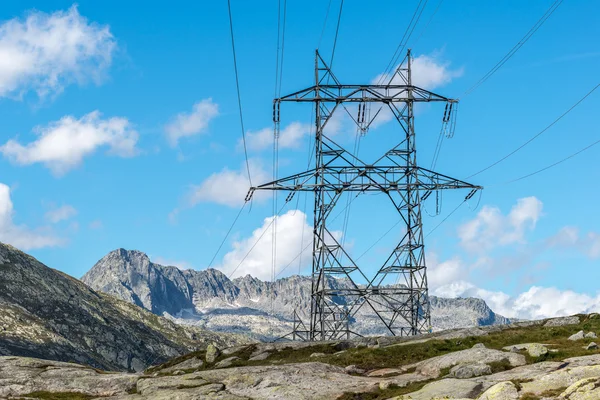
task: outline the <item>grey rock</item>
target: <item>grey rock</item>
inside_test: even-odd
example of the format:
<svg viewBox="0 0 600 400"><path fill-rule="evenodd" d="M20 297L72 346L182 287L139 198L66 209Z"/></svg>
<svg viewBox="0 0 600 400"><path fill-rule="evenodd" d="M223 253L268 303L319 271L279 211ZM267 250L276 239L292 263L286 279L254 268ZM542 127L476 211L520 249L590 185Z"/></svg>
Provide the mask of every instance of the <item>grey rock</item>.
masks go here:
<svg viewBox="0 0 600 400"><path fill-rule="evenodd" d="M440 374L440 370L460 364L465 364L482 363L487 364L493 362L508 361L514 367L527 364L524 356L519 354L502 352L498 350L476 348L478 349L469 349L450 353L440 356L434 357L416 364L416 372L432 378L437 378Z"/></svg>
<svg viewBox="0 0 600 400"><path fill-rule="evenodd" d="M488 389L478 397L478 400L519 400L519 395L518 391L516 387L512 382L508 381L504 381L496 384Z"/></svg>
<svg viewBox="0 0 600 400"><path fill-rule="evenodd" d="M580 340L584 338L584 331L582 330L572 335L567 339L573 341Z"/></svg>
<svg viewBox="0 0 600 400"><path fill-rule="evenodd" d="M318 358L326 356L326 354L324 353L319 352L315 352L310 355L310 358Z"/></svg>
<svg viewBox="0 0 600 400"><path fill-rule="evenodd" d="M473 398L481 392L482 385L479 383L466 380L454 379L444 379L427 384L418 391L410 393L406 395L393 398L395 400L402 400L406 399L417 400L430 400L434 398L438 398L442 399L447 398L453 399L466 398Z"/></svg>
<svg viewBox="0 0 600 400"><path fill-rule="evenodd" d="M233 363L235 361L240 360L240 358L235 356L231 356L233 357L226 358L215 364L215 368L226 368L230 367Z"/></svg>
<svg viewBox="0 0 600 400"><path fill-rule="evenodd" d="M585 338L589 338L596 339L597 337L596 333L594 332L589 332L584 335Z"/></svg>
<svg viewBox="0 0 600 400"><path fill-rule="evenodd" d="M449 375L452 377L460 379L466 379L480 376L485 375L489 375L493 372L489 365L482 363L476 363L474 364L463 364L457 365L451 368Z"/></svg>
<svg viewBox="0 0 600 400"><path fill-rule="evenodd" d="M217 358L221 355L221 351L220 350L215 344L211 343L212 344L209 344L206 350L206 352L205 359L207 363L214 363Z"/></svg>
<svg viewBox="0 0 600 400"><path fill-rule="evenodd" d="M579 324L580 320L578 316L569 316L567 317L562 317L550 319L543 325L546 327L552 327L559 326L572 325Z"/></svg>
<svg viewBox="0 0 600 400"><path fill-rule="evenodd" d="M476 344L471 348L475 349L479 349L486 348L484 344L482 343L478 343Z"/></svg>
<svg viewBox="0 0 600 400"><path fill-rule="evenodd" d="M524 344L520 344L508 346L502 349L506 351L517 352L524 350L528 352L531 357L539 357L544 355L548 353L548 348L542 344L538 343L526 343Z"/></svg>
<svg viewBox="0 0 600 400"><path fill-rule="evenodd" d="M170 373L176 371L180 371L192 369L197 369L203 366L204 361L197 357L193 357L189 359L175 365L161 370L161 372L166 373Z"/></svg>
<svg viewBox="0 0 600 400"><path fill-rule="evenodd" d="M267 359L270 355L270 353L268 352L263 352L249 358L249 361L261 361Z"/></svg>
<svg viewBox="0 0 600 400"><path fill-rule="evenodd" d="M582 379L591 378L596 378L600 377L600 365L593 365L591 366L582 366L572 368L568 366L542 376L530 382L525 382L521 383L522 389L521 391L525 393L529 392L538 395L547 390L554 390L570 386Z"/></svg>
<svg viewBox="0 0 600 400"><path fill-rule="evenodd" d="M361 375L365 373L366 371L363 369L359 368L355 365L350 365L346 367L345 366L344 371L349 374Z"/></svg>
<svg viewBox="0 0 600 400"><path fill-rule="evenodd" d="M15 397L38 391L57 392L71 392L76 391L92 396L109 396L125 394L134 388L139 377L137 374L112 374L102 373L96 370L76 364L20 357L0 357L0 398Z"/></svg>
<svg viewBox="0 0 600 400"><path fill-rule="evenodd" d="M594 350L598 349L598 345L594 342L589 343L586 347L586 350Z"/></svg>
<svg viewBox="0 0 600 400"><path fill-rule="evenodd" d="M560 395L559 399L572 400L594 400L600 398L600 378L586 378L588 379L583 379L575 383L570 386Z"/></svg>

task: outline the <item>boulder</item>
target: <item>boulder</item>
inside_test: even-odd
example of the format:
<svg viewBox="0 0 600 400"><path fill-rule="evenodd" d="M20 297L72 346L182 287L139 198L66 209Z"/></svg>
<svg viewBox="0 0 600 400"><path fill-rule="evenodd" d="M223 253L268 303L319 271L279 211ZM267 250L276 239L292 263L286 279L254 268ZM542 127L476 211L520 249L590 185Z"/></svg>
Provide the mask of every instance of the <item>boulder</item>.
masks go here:
<svg viewBox="0 0 600 400"><path fill-rule="evenodd" d="M484 344L482 343L478 343L476 344L471 348L475 349L479 349L486 348Z"/></svg>
<svg viewBox="0 0 600 400"><path fill-rule="evenodd" d="M584 331L582 330L572 335L567 339L573 341L584 339Z"/></svg>
<svg viewBox="0 0 600 400"><path fill-rule="evenodd" d="M454 366L450 371L449 376L460 379L466 379L480 376L484 375L488 375L492 373L492 369L489 365L481 363L477 363L473 364L462 364Z"/></svg>
<svg viewBox="0 0 600 400"><path fill-rule="evenodd" d="M326 356L326 354L324 353L319 352L315 352L310 355L310 358L318 358Z"/></svg>
<svg viewBox="0 0 600 400"><path fill-rule="evenodd" d="M222 360L220 362L216 363L214 367L217 368L225 368L230 367L233 363L235 361L240 360L240 358L236 356L232 356Z"/></svg>
<svg viewBox="0 0 600 400"><path fill-rule="evenodd" d="M559 399L570 400L594 400L600 398L600 378L587 378L576 382L570 386L560 395Z"/></svg>
<svg viewBox="0 0 600 400"><path fill-rule="evenodd" d="M217 358L221 355L221 351L219 349L215 344L211 343L207 347L205 359L207 363L214 363Z"/></svg>
<svg viewBox="0 0 600 400"><path fill-rule="evenodd" d="M398 375L402 374L405 372L403 369L393 368L382 368L384 369L379 369L371 371L366 375L369 377L386 377Z"/></svg>
<svg viewBox="0 0 600 400"><path fill-rule="evenodd" d="M579 324L580 320L578 316L570 316L568 317L562 317L550 319L543 325L546 327L552 327L559 326L572 325Z"/></svg>
<svg viewBox="0 0 600 400"><path fill-rule="evenodd" d="M477 400L518 400L519 396L518 391L516 387L512 382L508 381L504 381L496 384L485 391Z"/></svg>
<svg viewBox="0 0 600 400"><path fill-rule="evenodd" d="M469 398L475 398L480 392L483 386L479 383L467 380L453 379L443 379L428 384L418 391L392 398L395 400L403 400L407 399L416 400L429 400L437 398L446 399Z"/></svg>
<svg viewBox="0 0 600 400"><path fill-rule="evenodd" d="M589 343L586 347L585 346L586 350L594 350L598 349L598 345L594 342Z"/></svg>
<svg viewBox="0 0 600 400"><path fill-rule="evenodd" d="M536 343L527 343L523 344L519 344L505 347L502 349L506 351L516 352L526 350L531 357L539 357L544 355L548 353L547 347L542 344Z"/></svg>
<svg viewBox="0 0 600 400"><path fill-rule="evenodd" d="M458 351L435 357L423 361L416 364L416 372L420 373L431 378L437 378L440 374L440 370L460 364L468 364L481 363L488 364L492 362L498 362L507 361L514 367L527 364L524 356L520 354L510 353L492 349L480 348Z"/></svg>
<svg viewBox="0 0 600 400"><path fill-rule="evenodd" d="M358 368L356 365L350 365L346 367L345 366L344 371L349 374L360 375L364 374L366 371L363 369Z"/></svg>
<svg viewBox="0 0 600 400"><path fill-rule="evenodd" d="M597 337L596 333L594 332L589 332L584 335L585 338L589 338L596 339Z"/></svg>
<svg viewBox="0 0 600 400"><path fill-rule="evenodd" d="M267 359L270 355L270 353L265 351L254 356L249 358L249 361L261 361Z"/></svg>
<svg viewBox="0 0 600 400"><path fill-rule="evenodd" d="M571 368L567 366L558 370L542 376L530 382L525 382L521 383L522 388L521 392L525 393L529 392L538 395L547 390L554 390L570 386L571 385L582 379L591 378L600 378L600 365L594 365L592 366L584 366Z"/></svg>
<svg viewBox="0 0 600 400"><path fill-rule="evenodd" d="M189 359L175 365L171 367L163 369L159 372L169 373L173 373L171 372L186 370L197 369L203 366L204 361L197 357L193 357Z"/></svg>

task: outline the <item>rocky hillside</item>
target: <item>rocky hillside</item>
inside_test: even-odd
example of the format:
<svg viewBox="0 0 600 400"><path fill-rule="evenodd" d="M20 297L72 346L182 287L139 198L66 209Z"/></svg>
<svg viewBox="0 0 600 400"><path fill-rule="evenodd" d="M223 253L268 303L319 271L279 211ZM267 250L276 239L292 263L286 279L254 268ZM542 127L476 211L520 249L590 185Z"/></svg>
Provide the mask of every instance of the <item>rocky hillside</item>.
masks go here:
<svg viewBox="0 0 600 400"><path fill-rule="evenodd" d="M121 373L107 374L80 365L36 360L31 358L0 357L0 398L141 400L146 399L210 399L233 400L251 399L308 400L439 400L443 399L482 400L600 400L600 351L594 342L600 327L600 315L592 314L549 320L446 331L415 337L373 337L350 341L302 343L298 342L260 343L221 349L211 345L204 351L194 352L139 373Z"/></svg>
<svg viewBox="0 0 600 400"><path fill-rule="evenodd" d="M127 302L122 301L106 294L95 292L78 280L45 266L32 257L10 246L0 243L0 355L18 355L62 361L71 361L108 370L142 370L149 365L196 349L204 348L206 344L213 341L225 345L240 342L241 338L231 335L217 334L196 328L181 326Z"/></svg>
<svg viewBox="0 0 600 400"><path fill-rule="evenodd" d="M216 331L245 333L260 339L270 339L279 337L291 331L293 310L306 319L309 312L311 288L310 277L294 276L272 282L264 282L249 275L231 280L218 270L210 269L200 271L192 270L181 270L172 266L163 266L152 262L143 252L120 249L110 253L103 258L87 273L82 277L82 281L96 290L111 294L160 315L170 316L180 323L191 324ZM448 299L431 297L432 326L436 330L474 326L505 324L509 322L506 318L496 314L480 299ZM360 311L352 328L360 333L370 335L385 334L385 329L366 309ZM341 280L330 279L330 287L342 287L347 283Z"/></svg>

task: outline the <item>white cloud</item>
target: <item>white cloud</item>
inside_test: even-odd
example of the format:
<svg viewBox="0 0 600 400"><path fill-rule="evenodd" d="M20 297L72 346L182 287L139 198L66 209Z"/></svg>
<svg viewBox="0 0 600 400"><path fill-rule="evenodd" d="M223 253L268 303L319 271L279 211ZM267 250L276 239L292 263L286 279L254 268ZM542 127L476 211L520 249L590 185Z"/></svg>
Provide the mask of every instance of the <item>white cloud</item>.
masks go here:
<svg viewBox="0 0 600 400"><path fill-rule="evenodd" d="M243 163L239 170L231 170L226 167L218 173L214 173L204 180L201 184L192 186L187 195L187 206L193 206L201 202L210 202L233 207L241 206L244 202L246 196L250 187L245 163ZM251 175L254 183L262 183L272 181L272 176L265 171L261 162L255 159L250 159L249 162ZM252 198L256 201L261 201L270 196L266 191L257 191Z"/></svg>
<svg viewBox="0 0 600 400"><path fill-rule="evenodd" d="M412 81L413 85L432 91L451 82L454 79L463 75L463 68L456 69L452 69L449 62L445 62L440 60L437 54L431 55L420 55L414 58L412 64ZM393 115L387 106L382 108L376 119L371 125L373 129L393 119ZM382 73L375 77L372 82L386 84L390 81L391 74ZM398 76L394 76L391 82L393 84L401 85L406 83ZM373 110L371 115L375 115L376 110ZM398 68L395 65L393 72Z"/></svg>
<svg viewBox="0 0 600 400"><path fill-rule="evenodd" d="M233 243L233 249L224 256L220 269L226 274L235 277L244 276L248 274L263 280L271 280L273 239L273 230L276 224L277 258L275 268L275 275L279 274L285 267L292 263L279 277L291 275L297 271L297 265L301 248L307 247L302 256L305 266L310 263L312 250L312 246L308 246L312 239L312 227L308 225L306 216L301 210L291 210L278 217L276 223L272 223L274 217L269 217L264 220L261 227L253 231L251 236ZM341 232L331 232L338 241L341 237Z"/></svg>
<svg viewBox="0 0 600 400"><path fill-rule="evenodd" d="M37 140L23 145L13 138L0 147L0 152L12 162L19 165L30 165L36 163L42 163L56 175L59 176L80 165L85 157L92 154L100 147L108 146L108 154L123 157L129 157L137 154L136 144L138 139L138 134L131 126L130 122L125 118L117 117L102 119L99 111L94 111L78 119L71 116L66 116L46 126L39 126L33 129L38 136Z"/></svg>
<svg viewBox="0 0 600 400"><path fill-rule="evenodd" d="M493 311L510 318L529 319L539 319L600 311L600 295L593 296L568 290L562 290L552 287L531 286L528 290L516 296L511 296L499 291L490 291L476 287L471 283L464 281L457 281L433 291L432 294L445 297L477 297L483 299Z"/></svg>
<svg viewBox="0 0 600 400"><path fill-rule="evenodd" d="M0 183L0 242L7 243L24 250L28 250L40 248L57 246L63 244L64 240L56 236L48 229L43 228L31 229L23 225L15 225L13 221L13 216L14 212L10 194L10 189L7 185Z"/></svg>
<svg viewBox="0 0 600 400"><path fill-rule="evenodd" d="M292 149L300 147L303 138L310 133L311 127L309 124L305 124L298 122L292 122L280 131L279 142L279 149ZM268 148L272 148L274 139L274 128L265 128L258 131L248 131L246 134L246 141L249 150L258 151L263 150ZM238 143L239 147L243 145L241 138Z"/></svg>
<svg viewBox="0 0 600 400"><path fill-rule="evenodd" d="M95 220L89 223L89 229L96 230L102 229L103 227L103 222L100 220Z"/></svg>
<svg viewBox="0 0 600 400"><path fill-rule="evenodd" d="M51 209L45 213L45 219L52 223L56 223L67 220L73 217L77 214L77 210L73 206L69 205L65 205L60 207Z"/></svg>
<svg viewBox="0 0 600 400"><path fill-rule="evenodd" d="M89 22L79 14L76 5L65 11L58 11L51 14L37 11L30 12L25 20L12 19L0 24L0 96L20 95L33 89L40 97L53 93L60 93L66 85L73 83L83 83L89 80L100 81L106 68L110 65L116 44L108 26L103 26Z"/></svg>
<svg viewBox="0 0 600 400"><path fill-rule="evenodd" d="M547 247L561 249L565 250L574 248L586 255L590 258L595 259L600 257L600 234L596 232L590 231L585 235L581 235L578 228L570 226L564 226L558 233L546 240Z"/></svg>
<svg viewBox="0 0 600 400"><path fill-rule="evenodd" d="M219 115L219 109L217 104L213 102L210 97L194 104L190 113L180 113L172 119L172 121L164 128L169 142L173 147L177 145L179 140L184 137L191 137L205 132L211 120Z"/></svg>
<svg viewBox="0 0 600 400"><path fill-rule="evenodd" d="M460 258L456 256L444 262L440 262L438 256L434 253L426 253L427 267L427 276L429 289L430 288L434 290L459 280L464 277L468 270L468 269Z"/></svg>
<svg viewBox="0 0 600 400"><path fill-rule="evenodd" d="M503 215L498 207L484 206L477 215L476 218L462 225L458 229L458 234L462 247L471 252L483 252L488 251L498 246L502 246L510 244L523 242L526 230L532 230L542 214L543 203L535 197L520 198L507 216Z"/></svg>

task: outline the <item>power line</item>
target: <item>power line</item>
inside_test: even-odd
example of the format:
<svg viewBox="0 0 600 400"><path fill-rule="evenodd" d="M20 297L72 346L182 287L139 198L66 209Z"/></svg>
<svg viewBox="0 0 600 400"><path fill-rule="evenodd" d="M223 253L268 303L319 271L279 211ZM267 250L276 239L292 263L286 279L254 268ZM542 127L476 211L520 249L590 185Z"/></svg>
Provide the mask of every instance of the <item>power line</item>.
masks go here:
<svg viewBox="0 0 600 400"><path fill-rule="evenodd" d="M459 205L454 209L439 223L431 230L425 235L425 239L426 238L432 234L434 232L448 219L467 201L462 201L464 202L459 203Z"/></svg>
<svg viewBox="0 0 600 400"><path fill-rule="evenodd" d="M338 36L341 19L344 0L341 0L336 29L334 40L331 57L329 65L330 70L332 68L336 47Z"/></svg>
<svg viewBox="0 0 600 400"><path fill-rule="evenodd" d="M540 136L573 110L596 90L600 87L600 83L593 88L584 96L580 99L562 114L558 117L551 123L542 130L518 147L503 157L488 166L469 176L466 179L476 176L500 163L508 158L520 150Z"/></svg>
<svg viewBox="0 0 600 400"><path fill-rule="evenodd" d="M423 0L420 0L406 29L393 55L380 78L377 84L381 84L386 75L392 72L394 66L402 53L416 26L426 5L428 0L425 0L423 4ZM422 3L424 7L421 7Z"/></svg>
<svg viewBox="0 0 600 400"><path fill-rule="evenodd" d="M329 15L331 4L332 0L329 0L325 17L323 25L319 39L317 47L317 49L319 49L324 33Z"/></svg>
<svg viewBox="0 0 600 400"><path fill-rule="evenodd" d="M430 18L424 27L415 41L414 40L413 46L417 46L416 45L420 40L427 29L440 8L444 0L440 0L434 11L430 17Z"/></svg>
<svg viewBox="0 0 600 400"><path fill-rule="evenodd" d="M542 16L514 47L478 81L472 86L466 90L463 96L464 97L470 94L482 84L486 81L499 69L525 44L555 11L564 0L556 0L546 11Z"/></svg>
<svg viewBox="0 0 600 400"><path fill-rule="evenodd" d="M247 170L248 177L251 188L252 187L252 183L249 164L245 132L243 117L242 106L239 83L239 77L238 72L234 38L233 27L233 23L231 9L231 0L228 0L228 9L230 28L231 41L233 57L234 65L235 77L239 112L242 134L244 151Z"/></svg>
<svg viewBox="0 0 600 400"><path fill-rule="evenodd" d="M210 268L228 237L238 220L241 214L247 203L245 201L241 208L234 220L232 224L226 234L210 262L208 266L208 268Z"/></svg>
<svg viewBox="0 0 600 400"><path fill-rule="evenodd" d="M600 139L585 147L554 163L547 166L536 171L504 183L504 184L508 184L516 182L527 178L540 173L547 170L568 160L580 154L594 146L600 143Z"/></svg>

